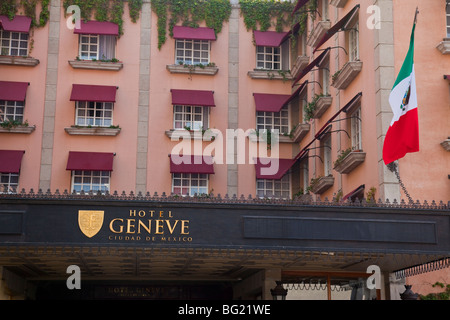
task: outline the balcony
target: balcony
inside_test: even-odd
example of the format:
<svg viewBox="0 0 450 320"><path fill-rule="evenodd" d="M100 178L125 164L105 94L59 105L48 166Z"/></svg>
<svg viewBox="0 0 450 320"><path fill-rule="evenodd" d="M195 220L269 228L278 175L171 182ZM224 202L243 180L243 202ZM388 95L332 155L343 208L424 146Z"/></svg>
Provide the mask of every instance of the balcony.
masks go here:
<svg viewBox="0 0 450 320"><path fill-rule="evenodd" d="M188 129L180 130L171 129L165 131L165 135L171 139L173 141L179 141L180 138L184 140L185 139L197 140L208 141L212 141L217 137L218 133L208 129L203 131L195 130L186 130Z"/></svg>
<svg viewBox="0 0 450 320"><path fill-rule="evenodd" d="M302 56L298 56L295 62L293 68L292 66L291 74L293 78L296 78L301 71L309 64L309 57L308 57L304 55L300 55Z"/></svg>
<svg viewBox="0 0 450 320"><path fill-rule="evenodd" d="M440 42L436 48L444 55L446 55L450 54L450 38L444 38L442 42Z"/></svg>
<svg viewBox="0 0 450 320"><path fill-rule="evenodd" d="M447 139L442 142L441 141L441 145L446 151L450 151L450 137L447 138Z"/></svg>
<svg viewBox="0 0 450 320"><path fill-rule="evenodd" d="M332 175L328 175L330 176L321 177L312 180L311 187L311 191L315 194L321 194L333 186L334 182L334 178Z"/></svg>
<svg viewBox="0 0 450 320"><path fill-rule="evenodd" d="M35 131L36 127L37 126L26 126L18 125L20 126L8 127L4 127L0 126L0 133L4 133L23 134L30 134Z"/></svg>
<svg viewBox="0 0 450 320"><path fill-rule="evenodd" d="M218 73L218 67L214 65L195 65L177 64L173 64L171 65L166 65L166 68L170 73L175 74L179 74L200 75L208 75L212 76Z"/></svg>
<svg viewBox="0 0 450 320"><path fill-rule="evenodd" d="M338 8L344 8L344 7L346 4L348 0L331 0L330 3L330 5L334 6Z"/></svg>
<svg viewBox="0 0 450 320"><path fill-rule="evenodd" d="M277 80L281 80L285 81L292 80L293 78L289 70L286 71L282 70L275 70L259 69L255 69L252 71L248 71L248 76L253 79L258 79Z"/></svg>
<svg viewBox="0 0 450 320"><path fill-rule="evenodd" d="M291 138L293 142L297 143L301 141L308 133L310 130L310 124L308 123L299 123L295 128L292 133L292 137Z"/></svg>
<svg viewBox="0 0 450 320"><path fill-rule="evenodd" d="M123 67L123 63L119 61L111 61L89 60L69 60L68 63L75 69L83 69L98 70L117 71L121 70Z"/></svg>
<svg viewBox="0 0 450 320"><path fill-rule="evenodd" d="M90 127L70 126L72 127L67 127L64 129L69 135L98 136L116 136L120 133L121 129L116 127Z"/></svg>
<svg viewBox="0 0 450 320"><path fill-rule="evenodd" d="M0 56L0 65L7 65L24 66L33 67L39 64L40 62L39 60L31 57L10 56Z"/></svg>
<svg viewBox="0 0 450 320"><path fill-rule="evenodd" d="M340 71L333 76L333 80L331 86L332 86L339 90L343 90L347 88L360 72L362 69L363 62L359 61L348 61Z"/></svg>
<svg viewBox="0 0 450 320"><path fill-rule="evenodd" d="M316 46L325 34L331 27L331 23L328 19L324 21L319 21L312 31L307 41L307 45L311 47L316 47Z"/></svg>
<svg viewBox="0 0 450 320"><path fill-rule="evenodd" d="M277 137L273 136L271 138L271 142L277 141L279 143L295 143L293 133L289 134L281 133L279 133ZM254 142L267 142L265 137L260 136L256 134L256 131L252 131L248 136L249 141Z"/></svg>
<svg viewBox="0 0 450 320"><path fill-rule="evenodd" d="M355 151L351 151L340 159L336 160L334 164L334 170L342 174L348 174L362 163L364 162L366 156L366 152Z"/></svg>
<svg viewBox="0 0 450 320"><path fill-rule="evenodd" d="M321 96L316 102L316 104L315 109L313 114L313 118L318 119L325 113L327 109L331 106L333 98L332 97L327 95L328 96Z"/></svg>

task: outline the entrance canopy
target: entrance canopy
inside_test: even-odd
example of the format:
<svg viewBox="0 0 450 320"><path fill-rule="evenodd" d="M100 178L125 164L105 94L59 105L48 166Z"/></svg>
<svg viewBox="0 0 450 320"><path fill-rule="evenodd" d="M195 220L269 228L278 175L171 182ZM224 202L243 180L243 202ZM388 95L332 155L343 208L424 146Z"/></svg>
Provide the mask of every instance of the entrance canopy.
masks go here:
<svg viewBox="0 0 450 320"><path fill-rule="evenodd" d="M238 281L259 270L277 268L286 274L290 271L365 272L369 265L378 265L382 272L394 272L450 257L450 211L447 205L439 204L370 203L289 201L244 198L158 196L147 194L79 195L63 193L23 193L16 194L0 194L0 264L31 279L67 278L66 269L69 265L80 265L85 279L158 279L209 280Z"/></svg>

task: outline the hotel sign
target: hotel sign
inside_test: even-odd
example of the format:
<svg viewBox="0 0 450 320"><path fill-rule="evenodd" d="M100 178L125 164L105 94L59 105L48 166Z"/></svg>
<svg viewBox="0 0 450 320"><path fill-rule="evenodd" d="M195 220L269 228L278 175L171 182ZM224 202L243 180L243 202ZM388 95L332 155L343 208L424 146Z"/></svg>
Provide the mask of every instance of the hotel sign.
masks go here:
<svg viewBox="0 0 450 320"><path fill-rule="evenodd" d="M17 199L5 200L0 197L0 246L32 245L37 246L133 246L141 247L166 246L206 247L211 248L261 248L268 249L290 248L294 250L344 250L350 252L357 250L367 250L385 252L417 252L450 255L450 222L448 209L424 210L362 207L273 205L238 203L197 203L169 201L126 201L62 199Z"/></svg>
<svg viewBox="0 0 450 320"><path fill-rule="evenodd" d="M78 210L78 224L81 232L88 238L92 238L101 231L107 235L107 240L112 242L193 242L189 227L190 220L179 217L170 210L127 209L123 209L121 215L114 216L110 218L104 219L104 211L82 210Z"/></svg>

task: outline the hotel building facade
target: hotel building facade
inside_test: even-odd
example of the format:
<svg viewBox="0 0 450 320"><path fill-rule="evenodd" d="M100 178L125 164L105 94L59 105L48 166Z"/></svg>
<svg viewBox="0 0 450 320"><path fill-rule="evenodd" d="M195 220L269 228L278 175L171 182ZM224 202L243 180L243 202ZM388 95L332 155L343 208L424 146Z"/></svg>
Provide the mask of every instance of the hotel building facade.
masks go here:
<svg viewBox="0 0 450 320"><path fill-rule="evenodd" d="M2 191L0 195L0 298L105 298L194 299L217 298L272 299L271 291L279 281L293 291L306 283L326 282L327 298L335 298L332 288L348 288L353 297L399 299L405 282L429 294L428 280L412 276L423 273L431 279L449 280L450 234L450 160L449 25L450 5L444 0L429 0L426 6L415 0L325 0L284 2L283 14L274 15L269 26L257 20L251 1L217 1L221 6L213 27L202 19L195 27L180 20L163 20L172 7L163 7L164 1L114 1L110 4L124 9L121 19L102 18L93 11L89 19L69 9L70 1L38 1L34 20L24 7L0 13L0 174ZM415 63L419 108L420 152L408 154L397 162L401 180L382 162L383 141L392 118L389 95L407 51L417 5L419 12L415 36ZM382 285L374 292L358 285L370 276L366 269L374 264L382 270ZM66 286L67 266L80 266L83 290L69 290ZM276 23L281 15L288 23Z"/></svg>

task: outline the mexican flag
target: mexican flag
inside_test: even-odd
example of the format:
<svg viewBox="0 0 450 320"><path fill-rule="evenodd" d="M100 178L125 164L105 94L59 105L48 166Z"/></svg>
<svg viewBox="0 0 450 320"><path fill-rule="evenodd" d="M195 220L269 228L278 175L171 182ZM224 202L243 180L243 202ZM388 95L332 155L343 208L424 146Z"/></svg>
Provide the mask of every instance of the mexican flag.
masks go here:
<svg viewBox="0 0 450 320"><path fill-rule="evenodd" d="M386 135L383 147L383 160L386 165L405 156L405 154L419 151L418 105L416 87L414 64L414 35L416 23L414 23L411 35L410 46L404 62L393 87L389 97L389 102L394 115Z"/></svg>

